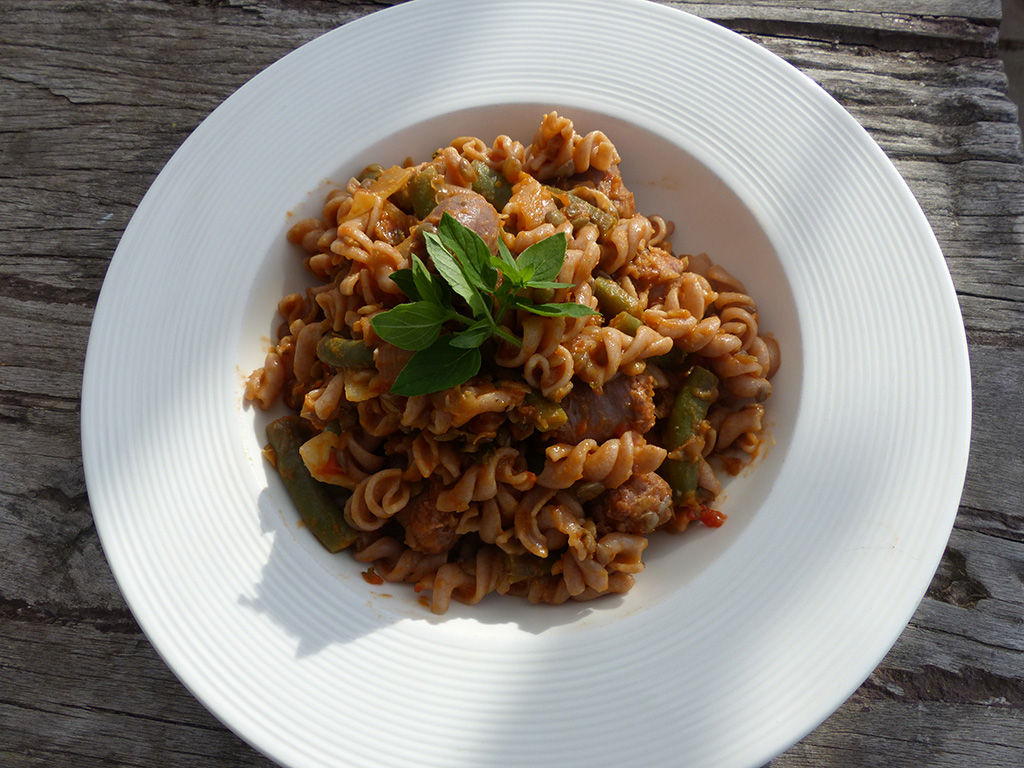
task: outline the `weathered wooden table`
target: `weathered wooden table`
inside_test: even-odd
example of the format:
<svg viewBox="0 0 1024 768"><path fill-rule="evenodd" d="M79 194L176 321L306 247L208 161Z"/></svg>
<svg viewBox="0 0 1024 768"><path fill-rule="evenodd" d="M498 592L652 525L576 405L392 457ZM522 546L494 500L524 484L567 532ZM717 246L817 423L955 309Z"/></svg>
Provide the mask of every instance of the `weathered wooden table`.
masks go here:
<svg viewBox="0 0 1024 768"><path fill-rule="evenodd" d="M296 46L387 3L304 0L95 0L0 0L0 616L0 764L7 766L266 766L270 763L226 730L182 687L143 637L108 570L90 514L79 442L79 396L90 319L111 254L137 203L172 152L217 104L250 77ZM1019 127L997 51L999 0L756 0L752 2L668 3L724 24L773 50L819 82L867 128L907 179L938 236L958 291L970 345L974 390L972 455L957 523L938 573L909 626L881 665L841 709L772 766L1023 766L1024 760L1024 444L1024 175ZM914 296L893 312L914 312Z"/></svg>

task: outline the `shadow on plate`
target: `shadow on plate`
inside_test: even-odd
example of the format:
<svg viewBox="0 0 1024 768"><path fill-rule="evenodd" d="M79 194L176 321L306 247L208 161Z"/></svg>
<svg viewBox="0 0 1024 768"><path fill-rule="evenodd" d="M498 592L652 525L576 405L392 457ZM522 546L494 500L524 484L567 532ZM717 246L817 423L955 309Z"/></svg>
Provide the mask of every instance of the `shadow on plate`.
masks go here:
<svg viewBox="0 0 1024 768"><path fill-rule="evenodd" d="M355 561L348 551L330 554L303 528L294 510L280 508L281 497L273 490L279 481L267 466L268 488L261 492L258 502L260 533L273 539L253 595L240 595L238 604L264 615L296 641L296 658L314 655L331 644L352 642L395 624L443 626L451 622L479 624L479 630L507 628L536 635L572 625L583 626L622 606L623 596L608 596L586 603L569 602L560 606L534 605L522 598L491 594L474 606L453 601L447 613L433 615L410 583L371 584L361 576L369 565Z"/></svg>

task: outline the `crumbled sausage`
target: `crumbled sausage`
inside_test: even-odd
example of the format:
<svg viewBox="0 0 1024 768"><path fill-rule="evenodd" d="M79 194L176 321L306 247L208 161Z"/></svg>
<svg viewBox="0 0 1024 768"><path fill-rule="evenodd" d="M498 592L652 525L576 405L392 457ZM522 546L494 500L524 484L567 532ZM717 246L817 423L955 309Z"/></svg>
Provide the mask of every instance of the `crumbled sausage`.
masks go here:
<svg viewBox="0 0 1024 768"><path fill-rule="evenodd" d="M456 532L459 516L458 512L443 512L437 509L437 496L441 489L434 486L430 491L415 496L400 514L405 530L405 544L414 550L426 554L438 554L448 551L459 537Z"/></svg>
<svg viewBox="0 0 1024 768"><path fill-rule="evenodd" d="M567 422L549 435L553 441L574 444L588 438L602 442L612 438L619 437L627 431L634 431L643 434L650 430L655 423L654 380L648 373L634 376L620 375L610 380L599 394L588 387L576 387L560 402L568 417Z"/></svg>
<svg viewBox="0 0 1024 768"><path fill-rule="evenodd" d="M617 488L610 489L597 497L591 506L590 512L596 523L599 534L614 531L633 534L647 534L669 521L673 515L673 505L671 488L666 481L655 472L635 476Z"/></svg>

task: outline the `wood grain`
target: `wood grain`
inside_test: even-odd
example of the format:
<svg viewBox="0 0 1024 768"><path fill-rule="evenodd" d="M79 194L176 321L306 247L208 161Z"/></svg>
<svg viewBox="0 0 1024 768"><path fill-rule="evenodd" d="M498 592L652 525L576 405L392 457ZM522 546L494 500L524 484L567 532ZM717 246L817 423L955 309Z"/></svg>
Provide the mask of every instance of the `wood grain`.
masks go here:
<svg viewBox="0 0 1024 768"><path fill-rule="evenodd" d="M200 121L238 86L287 52L325 31L391 3L237 0L65 2L61 0L7 0L0 5L0 400L0 762L6 766L270 766L269 762L221 726L175 679L140 632L109 573L92 522L83 476L79 437L79 396L89 325L109 259L132 212L163 164ZM771 763L777 768L816 766L1024 766L1024 433L1020 389L1024 376L1024 176L1020 130L997 51L999 0L912 0L898 5L881 0L669 3L735 29L796 65L844 105L887 153L912 188L940 242L958 292L969 340L975 398L970 466L955 530L932 585L903 635L865 684L824 724ZM893 312L913 312L913 297Z"/></svg>

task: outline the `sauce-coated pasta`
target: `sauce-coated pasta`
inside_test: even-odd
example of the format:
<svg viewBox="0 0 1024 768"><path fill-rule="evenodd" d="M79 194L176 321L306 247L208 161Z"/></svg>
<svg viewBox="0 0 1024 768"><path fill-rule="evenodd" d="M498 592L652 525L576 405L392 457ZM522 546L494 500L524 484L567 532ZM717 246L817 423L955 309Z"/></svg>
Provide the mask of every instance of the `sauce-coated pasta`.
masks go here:
<svg viewBox="0 0 1024 768"><path fill-rule="evenodd" d="M627 591L643 567L642 554L654 531L680 532L695 520L716 527L725 519L711 507L721 488L719 472L735 472L759 453L765 438L765 406L779 362L778 344L760 328L757 306L740 281L704 256L675 253L670 222L638 212L619 171L620 155L601 131L579 134L567 118L547 113L529 145L501 135L489 145L475 137L458 137L427 161L369 167L327 197L320 217L296 222L288 233L318 284L303 294L288 294L278 305L282 322L265 362L248 380L244 397L262 409L282 401L294 414L277 426L288 438L271 439L270 457L303 477L283 476L303 517L317 520L315 532L332 551L346 547L369 568L368 580L412 582L434 612L446 612L451 599L474 604L492 591L552 604ZM524 302L583 305L594 313L546 317L518 307L496 315L501 333L478 342L483 357L478 371L459 385L408 396L391 391L414 352L385 341L374 318L411 300L398 277L418 258L435 278L438 274L424 241L449 217L476 234L496 259L504 249L514 257L550 237L565 238L564 259L550 288L523 288ZM459 312L461 297L444 299Z"/></svg>

